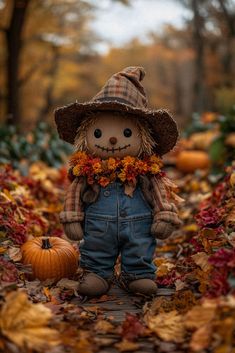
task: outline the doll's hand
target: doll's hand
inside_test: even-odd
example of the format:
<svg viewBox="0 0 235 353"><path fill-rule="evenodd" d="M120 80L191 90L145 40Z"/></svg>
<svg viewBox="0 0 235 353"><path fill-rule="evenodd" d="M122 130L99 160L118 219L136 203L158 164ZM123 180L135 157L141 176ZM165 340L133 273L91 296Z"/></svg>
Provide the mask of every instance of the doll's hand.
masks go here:
<svg viewBox="0 0 235 353"><path fill-rule="evenodd" d="M154 223L153 222L151 229L151 234L157 238L160 239L164 239L168 238L177 227L174 225L170 223L163 221L158 221Z"/></svg>
<svg viewBox="0 0 235 353"><path fill-rule="evenodd" d="M77 240L77 241L82 239L83 237L83 231L80 223L78 222L71 222L69 223L64 223L63 225L64 231L67 237L72 240Z"/></svg>

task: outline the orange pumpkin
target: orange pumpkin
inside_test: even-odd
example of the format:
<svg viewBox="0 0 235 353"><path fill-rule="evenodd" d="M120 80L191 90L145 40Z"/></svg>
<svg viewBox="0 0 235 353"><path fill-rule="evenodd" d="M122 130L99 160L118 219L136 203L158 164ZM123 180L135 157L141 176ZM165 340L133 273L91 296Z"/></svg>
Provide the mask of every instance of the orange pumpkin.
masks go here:
<svg viewBox="0 0 235 353"><path fill-rule="evenodd" d="M22 257L22 261L24 264L28 264L32 265L33 277L37 278L42 281L48 279L53 279L58 282L62 278L69 277L73 275L76 271L78 267L78 255L72 245L67 241L63 239L56 237L37 237L33 239L28 241L21 246Z"/></svg>
<svg viewBox="0 0 235 353"><path fill-rule="evenodd" d="M193 172L198 169L206 169L210 166L210 161L207 153L203 151L191 150L187 150L189 151L181 151L178 155L176 160L176 164L177 168L181 171L190 173Z"/></svg>

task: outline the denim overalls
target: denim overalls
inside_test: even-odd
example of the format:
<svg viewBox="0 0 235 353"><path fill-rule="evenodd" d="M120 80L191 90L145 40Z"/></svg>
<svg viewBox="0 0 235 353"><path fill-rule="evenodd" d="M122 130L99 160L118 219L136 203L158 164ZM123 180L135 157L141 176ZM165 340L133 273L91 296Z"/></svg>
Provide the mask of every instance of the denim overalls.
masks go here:
<svg viewBox="0 0 235 353"><path fill-rule="evenodd" d="M155 238L150 234L150 230L152 222L152 212L151 208L145 200L138 184L132 197L125 195L123 184L118 182L113 182L106 187L100 189L100 193L97 201L85 207L84 234L84 238L80 245L81 258L80 263L81 267L93 272L106 279L110 279L113 274L113 269L120 252L121 254L121 264L122 272L133 280L141 278L147 278L154 279L156 269L152 261L156 244Z"/></svg>

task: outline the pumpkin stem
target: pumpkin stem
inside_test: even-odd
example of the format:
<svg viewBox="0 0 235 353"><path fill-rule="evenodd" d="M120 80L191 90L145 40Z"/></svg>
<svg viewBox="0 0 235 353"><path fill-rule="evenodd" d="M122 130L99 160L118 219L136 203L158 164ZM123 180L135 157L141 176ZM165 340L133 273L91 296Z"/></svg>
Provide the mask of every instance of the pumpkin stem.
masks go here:
<svg viewBox="0 0 235 353"><path fill-rule="evenodd" d="M52 246L50 242L49 238L43 238L42 241L42 249L50 249Z"/></svg>

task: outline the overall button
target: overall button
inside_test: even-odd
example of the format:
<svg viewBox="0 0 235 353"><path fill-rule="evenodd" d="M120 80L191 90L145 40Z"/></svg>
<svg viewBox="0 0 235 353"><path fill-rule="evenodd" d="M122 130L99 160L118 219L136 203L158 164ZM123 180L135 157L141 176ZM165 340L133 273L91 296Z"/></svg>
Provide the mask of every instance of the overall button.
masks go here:
<svg viewBox="0 0 235 353"><path fill-rule="evenodd" d="M127 215L126 211L122 210L120 212L120 216L122 217L126 217Z"/></svg>
<svg viewBox="0 0 235 353"><path fill-rule="evenodd" d="M103 191L105 192L103 193L105 197L111 196L110 195L110 191L106 190L107 191Z"/></svg>

